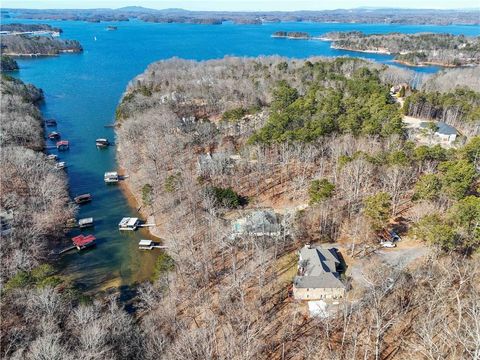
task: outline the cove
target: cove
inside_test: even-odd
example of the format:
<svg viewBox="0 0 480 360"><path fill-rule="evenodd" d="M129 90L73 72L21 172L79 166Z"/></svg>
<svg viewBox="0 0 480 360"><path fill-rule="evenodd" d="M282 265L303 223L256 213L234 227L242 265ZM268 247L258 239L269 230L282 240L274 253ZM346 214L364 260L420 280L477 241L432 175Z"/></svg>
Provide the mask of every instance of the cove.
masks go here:
<svg viewBox="0 0 480 360"><path fill-rule="evenodd" d="M122 216L136 216L135 209L131 206L118 186L106 186L103 180L103 172L117 170L115 145L103 151L95 148L95 138L104 137L114 141L114 130L103 126L113 122L116 107L129 81L142 72L152 62L173 57L201 60L231 56L279 55L294 58L303 58L311 56L356 56L391 64L392 56L360 53L330 49L330 43L318 41L300 41L270 38L271 33L279 30L308 32L315 36L330 31L343 31L358 30L367 33L401 32L405 33L432 32L472 35L479 35L479 28L472 26L446 26L324 23L272 23L261 25L237 25L230 23L218 25L166 24L145 23L137 20L117 23L94 23L67 21L34 21L12 18L3 22L46 23L64 29L63 38L80 40L85 53L37 59L18 59L21 70L13 75L44 90L45 94L45 103L42 108L45 118L55 118L58 122L58 130L64 138L70 141L70 151L60 153L60 158L68 164L68 176L71 196L86 193L93 194L93 202L80 208L78 218L93 217L97 225L92 232L98 239L97 246L89 251L70 253L62 257L58 264L62 272L86 291L93 292L111 287L117 287L147 280L151 274L158 251L142 252L138 250L138 241L143 238L150 238L144 230L135 232L119 232L117 226ZM414 68L420 72L436 72L438 67ZM108 25L118 26L118 31L105 31Z"/></svg>

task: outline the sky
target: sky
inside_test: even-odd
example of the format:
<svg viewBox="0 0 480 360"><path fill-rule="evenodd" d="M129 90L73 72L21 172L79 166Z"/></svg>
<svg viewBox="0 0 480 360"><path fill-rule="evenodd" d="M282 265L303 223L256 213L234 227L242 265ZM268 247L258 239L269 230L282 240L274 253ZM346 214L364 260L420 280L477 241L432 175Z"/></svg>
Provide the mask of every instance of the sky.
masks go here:
<svg viewBox="0 0 480 360"><path fill-rule="evenodd" d="M115 8L134 5L158 9L173 8L180 8L192 10L211 10L234 11L266 11L277 10L281 11L304 10L347 9L361 7L385 7L418 8L447 9L456 8L480 8L480 0L403 0L400 2L388 2L384 0L338 0L334 1L304 0L203 0L126 0L0 0L1 7L16 8L36 8L41 9L64 8Z"/></svg>

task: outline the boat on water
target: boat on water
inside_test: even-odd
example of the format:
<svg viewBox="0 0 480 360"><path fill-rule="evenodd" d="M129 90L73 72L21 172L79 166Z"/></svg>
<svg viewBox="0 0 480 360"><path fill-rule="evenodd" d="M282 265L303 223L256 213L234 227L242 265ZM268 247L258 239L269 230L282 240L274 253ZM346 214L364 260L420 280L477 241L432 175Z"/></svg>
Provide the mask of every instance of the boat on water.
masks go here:
<svg viewBox="0 0 480 360"><path fill-rule="evenodd" d="M92 235L86 235L86 236L82 234L83 235L79 235L72 238L72 241L75 246L78 250L82 250L93 246L96 244L96 237Z"/></svg>
<svg viewBox="0 0 480 360"><path fill-rule="evenodd" d="M58 160L58 156L55 154L49 154L48 156L47 154L47 159L50 160L56 160L54 161Z"/></svg>
<svg viewBox="0 0 480 360"><path fill-rule="evenodd" d="M106 30L109 31L114 31L118 29L117 26L107 26Z"/></svg>
<svg viewBox="0 0 480 360"><path fill-rule="evenodd" d="M60 139L60 133L59 133L55 131L52 132L48 134L48 138L51 140L56 140Z"/></svg>
<svg viewBox="0 0 480 360"><path fill-rule="evenodd" d="M94 222L93 217L88 217L90 218L83 218L78 220L78 226L81 228L93 227L94 226Z"/></svg>
<svg viewBox="0 0 480 360"><path fill-rule="evenodd" d="M105 183L109 184L110 183L118 183L119 179L119 176L117 172L105 172L104 177L104 179Z"/></svg>
<svg viewBox="0 0 480 360"><path fill-rule="evenodd" d="M92 201L92 195L88 193L86 194L79 195L74 198L74 202L79 205L87 203Z"/></svg>
<svg viewBox="0 0 480 360"><path fill-rule="evenodd" d="M110 144L109 140L105 138L99 138L97 139L96 140L96 146L100 148L105 148L109 146Z"/></svg>
<svg viewBox="0 0 480 360"><path fill-rule="evenodd" d="M56 120L52 119L49 119L45 121L46 126L49 127L53 127L57 125L57 124Z"/></svg>
<svg viewBox="0 0 480 360"><path fill-rule="evenodd" d="M123 217L119 224L119 230L124 231L132 231L136 230L139 224L139 219L137 218Z"/></svg>
<svg viewBox="0 0 480 360"><path fill-rule="evenodd" d="M56 144L57 149L61 151L68 150L69 148L69 142L66 140L61 140L63 141L58 141Z"/></svg>
<svg viewBox="0 0 480 360"><path fill-rule="evenodd" d="M64 169L67 167L66 162L62 161L63 162L59 162L55 164L55 169L59 170Z"/></svg>

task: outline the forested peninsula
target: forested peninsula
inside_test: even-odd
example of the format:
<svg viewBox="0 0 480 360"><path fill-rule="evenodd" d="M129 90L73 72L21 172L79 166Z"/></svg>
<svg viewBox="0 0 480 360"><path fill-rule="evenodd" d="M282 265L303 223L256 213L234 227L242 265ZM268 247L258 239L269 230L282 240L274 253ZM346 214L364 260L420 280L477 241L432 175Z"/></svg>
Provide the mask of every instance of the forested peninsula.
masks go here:
<svg viewBox="0 0 480 360"><path fill-rule="evenodd" d="M48 36L12 35L1 35L1 45L2 43L1 51L2 55L15 56L55 56L61 53L78 53L83 51L81 44L76 40L67 40L55 38Z"/></svg>
<svg viewBox="0 0 480 360"><path fill-rule="evenodd" d="M476 64L480 64L480 37L471 37L460 35L424 33L412 34L393 33L385 34L366 34L356 31L350 32L332 32L324 34L321 38L324 40L332 41L332 48L345 50L389 54L395 55L395 60L408 65L423 65L462 66Z"/></svg>
<svg viewBox="0 0 480 360"><path fill-rule="evenodd" d="M18 70L19 68L18 64L14 59L10 57L5 55L1 55L0 58L0 72L13 71Z"/></svg>
<svg viewBox="0 0 480 360"><path fill-rule="evenodd" d="M148 289L148 310L140 320L146 335L147 357L160 354L169 359L182 359L185 352L198 357L279 359L284 358L303 359L313 355L323 358L385 358L393 353L402 358L418 358L418 354L432 354L438 358L469 357L478 347L474 329L477 317L472 315L480 296L476 281L480 271L478 264L480 205L478 179L480 140L477 132L464 137L453 148L421 144L408 137L403 120L404 112L417 112L431 104L459 111L456 121L470 122L478 110L478 94L451 89L441 95L420 93L408 86L413 77L410 71L350 58L294 60L272 57L250 59L230 58L200 62L175 59L155 63L130 83L117 110L118 158L129 177L127 182L146 214L155 217L155 231L164 240L175 267L166 280L154 282ZM293 301L289 290L298 267L297 250L314 243L338 247L349 269L345 274L349 297L327 318L310 318L305 303ZM376 251L378 236L394 228L402 238L402 250ZM277 224L281 230L267 236L237 230L254 217L262 227ZM443 109L417 115L436 117Z"/></svg>

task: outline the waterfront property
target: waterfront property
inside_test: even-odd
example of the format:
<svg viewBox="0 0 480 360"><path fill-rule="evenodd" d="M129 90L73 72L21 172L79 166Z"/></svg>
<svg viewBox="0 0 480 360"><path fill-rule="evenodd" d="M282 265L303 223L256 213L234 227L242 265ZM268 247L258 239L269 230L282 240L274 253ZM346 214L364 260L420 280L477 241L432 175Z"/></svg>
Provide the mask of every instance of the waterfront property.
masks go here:
<svg viewBox="0 0 480 360"><path fill-rule="evenodd" d="M137 218L123 217L119 224L119 230L124 231L133 231L137 229L139 224L139 219Z"/></svg>
<svg viewBox="0 0 480 360"><path fill-rule="evenodd" d="M96 242L96 240L95 236L91 235L79 235L72 238L72 241L75 247L79 250L86 249L86 248L94 246Z"/></svg>
<svg viewBox="0 0 480 360"><path fill-rule="evenodd" d="M117 172L105 172L104 177L105 184L106 183L117 183L119 180L119 176Z"/></svg>
<svg viewBox="0 0 480 360"><path fill-rule="evenodd" d="M312 246L307 243L298 253L299 257L298 266L298 275L294 277L293 290L293 295L296 300L331 300L343 298L345 294L345 286L340 279L339 270L341 265L336 248L325 248Z"/></svg>

